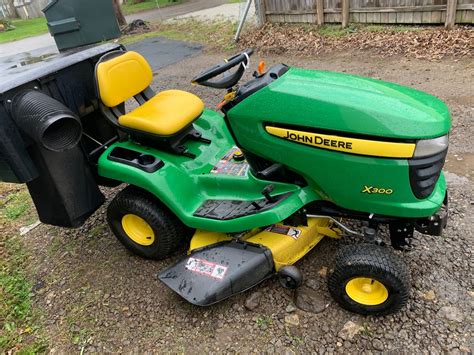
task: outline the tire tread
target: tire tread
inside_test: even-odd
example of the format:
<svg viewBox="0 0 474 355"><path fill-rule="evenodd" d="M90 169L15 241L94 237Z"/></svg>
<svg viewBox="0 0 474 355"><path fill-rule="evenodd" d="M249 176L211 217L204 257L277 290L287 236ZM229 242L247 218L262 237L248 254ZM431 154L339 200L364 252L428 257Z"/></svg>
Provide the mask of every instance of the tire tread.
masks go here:
<svg viewBox="0 0 474 355"><path fill-rule="evenodd" d="M409 295L411 280L409 270L402 260L384 247L373 244L364 243L360 244L345 246L340 249L336 255L334 270L328 280L328 287L331 294L343 307L351 311L367 315L368 314L384 315L396 312L402 308L407 303ZM391 291L394 293L392 302L385 307L373 306L366 306L358 304L355 301L349 302L342 296L345 295L345 283L358 272L365 273L370 273L375 278L380 278L385 279L389 282L398 285L397 289Z"/></svg>
<svg viewBox="0 0 474 355"><path fill-rule="evenodd" d="M107 211L107 219L110 227L121 243L128 249L134 253L142 257L152 259L162 259L167 257L179 248L189 233L189 229L170 211L155 197L144 190L134 186L130 185L117 194L110 204ZM129 211L140 216L144 217L154 230L159 229L159 233L154 238L159 238L158 242L159 248L152 248L140 246L134 243L125 235L121 226L120 227L122 211Z"/></svg>

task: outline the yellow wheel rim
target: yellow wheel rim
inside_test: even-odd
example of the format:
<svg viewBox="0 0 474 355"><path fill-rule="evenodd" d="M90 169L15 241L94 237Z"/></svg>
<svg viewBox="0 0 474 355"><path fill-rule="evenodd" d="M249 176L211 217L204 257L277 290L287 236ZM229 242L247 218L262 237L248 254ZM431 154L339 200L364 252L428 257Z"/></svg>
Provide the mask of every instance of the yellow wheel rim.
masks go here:
<svg viewBox="0 0 474 355"><path fill-rule="evenodd" d="M149 246L154 242L155 238L154 233L150 225L142 218L136 215L132 214L127 214L122 217L122 226L124 230L128 237L136 243L145 246Z"/></svg>
<svg viewBox="0 0 474 355"><path fill-rule="evenodd" d="M354 301L364 305L372 306L381 304L387 300L389 294L387 288L383 284L378 281L371 278L362 277L358 277L349 281L346 285L345 289L348 296Z"/></svg>

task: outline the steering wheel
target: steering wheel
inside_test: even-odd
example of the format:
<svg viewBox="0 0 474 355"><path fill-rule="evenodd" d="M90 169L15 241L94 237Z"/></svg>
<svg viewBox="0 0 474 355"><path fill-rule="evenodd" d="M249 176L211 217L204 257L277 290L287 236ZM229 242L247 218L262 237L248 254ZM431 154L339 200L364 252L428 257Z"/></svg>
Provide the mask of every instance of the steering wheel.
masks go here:
<svg viewBox="0 0 474 355"><path fill-rule="evenodd" d="M201 73L192 79L192 83L209 87L221 89L227 89L236 85L243 75L250 61L249 57L253 54L253 49L246 49L246 50L234 56ZM219 80L211 81L209 80L233 68L238 65L239 65L238 69L233 73Z"/></svg>

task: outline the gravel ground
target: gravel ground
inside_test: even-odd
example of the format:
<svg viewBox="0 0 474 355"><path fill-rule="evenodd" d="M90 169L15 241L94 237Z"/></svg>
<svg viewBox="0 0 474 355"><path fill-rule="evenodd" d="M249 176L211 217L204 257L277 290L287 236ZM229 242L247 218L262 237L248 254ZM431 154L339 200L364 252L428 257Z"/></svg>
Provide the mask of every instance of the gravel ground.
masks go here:
<svg viewBox="0 0 474 355"><path fill-rule="evenodd" d="M27 247L32 253L30 270L34 285L34 305L44 311L44 324L53 352L142 352L149 349L158 352L224 352L333 353L379 352L408 353L470 353L474 348L472 322L474 299L472 274L473 210L474 124L473 62L466 60L444 60L436 63L402 58L381 59L367 52L328 55L305 59L301 58L267 57L267 64L281 62L311 68L340 71L393 81L426 91L446 100L454 117L449 157L446 170L449 183L451 217L444 237L434 237L417 234L414 251L401 255L411 268L413 287L408 306L397 314L381 318L365 317L349 313L332 302L326 289L325 276L337 248L354 240L323 240L299 265L306 278L305 292L313 297L314 306L320 306L317 314L296 309L293 304L294 293L281 288L275 280L269 280L249 292L235 296L210 308L198 308L186 303L155 279L156 273L178 257L159 262L143 260L128 253L111 234L105 223L105 206L95 213L81 229L71 230L42 225L25 236ZM224 55L211 55L206 53L160 70L156 80L156 89L182 88L200 95L210 107L215 107L223 92L189 85L193 75L219 61ZM110 200L116 190L104 190ZM260 56L254 55L254 66Z"/></svg>

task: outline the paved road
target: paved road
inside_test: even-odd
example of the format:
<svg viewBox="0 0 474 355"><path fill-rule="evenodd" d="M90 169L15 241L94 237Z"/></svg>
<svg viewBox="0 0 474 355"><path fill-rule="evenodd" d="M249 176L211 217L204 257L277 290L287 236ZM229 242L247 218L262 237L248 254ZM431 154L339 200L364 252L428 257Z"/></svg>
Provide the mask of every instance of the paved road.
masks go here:
<svg viewBox="0 0 474 355"><path fill-rule="evenodd" d="M57 49L54 40L49 33L47 33L42 35L31 37L16 41L0 44L0 57L5 57L38 50L41 49L41 52L52 53L57 53Z"/></svg>

